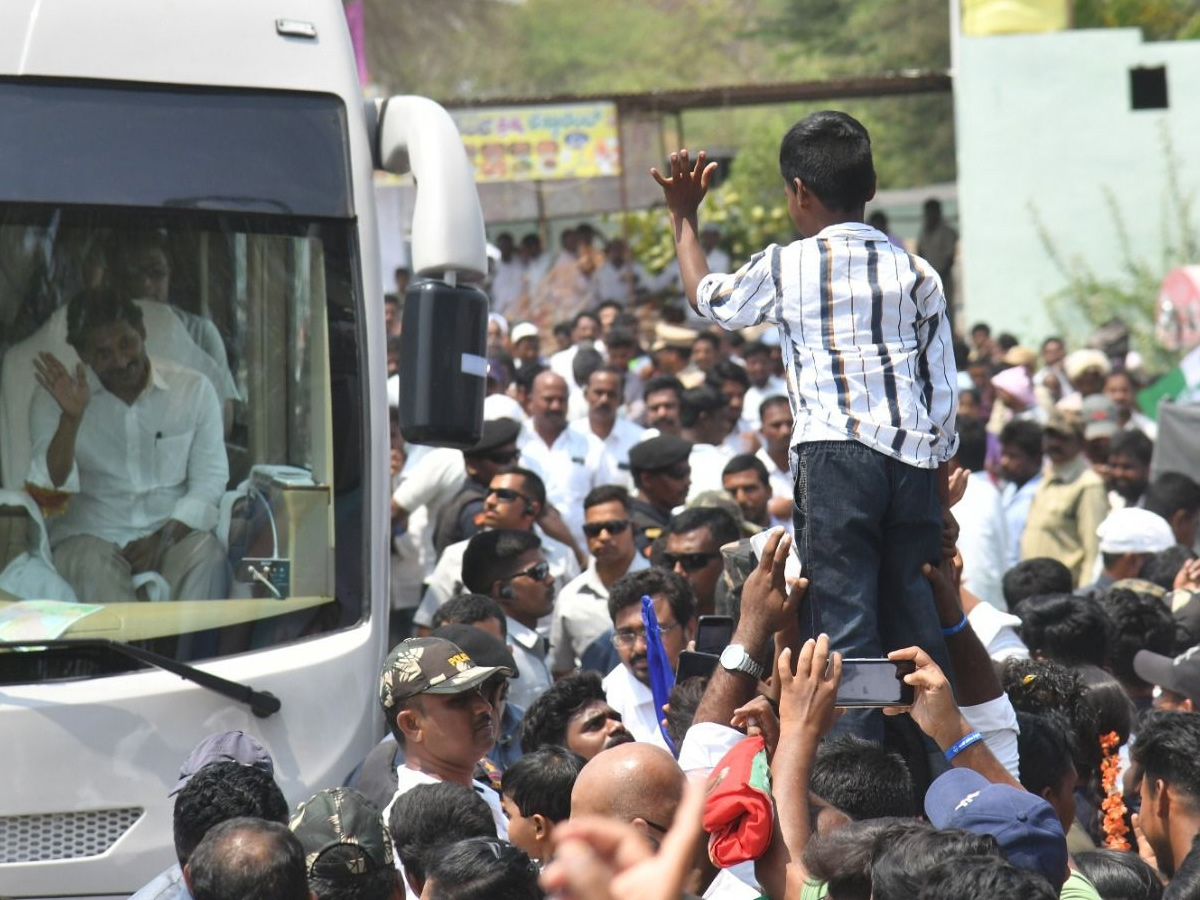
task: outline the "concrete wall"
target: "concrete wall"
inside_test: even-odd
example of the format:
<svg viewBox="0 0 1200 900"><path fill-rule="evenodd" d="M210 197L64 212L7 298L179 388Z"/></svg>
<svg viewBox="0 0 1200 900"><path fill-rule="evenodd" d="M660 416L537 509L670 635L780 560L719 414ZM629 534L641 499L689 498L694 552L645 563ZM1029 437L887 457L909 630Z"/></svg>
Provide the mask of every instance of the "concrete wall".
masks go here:
<svg viewBox="0 0 1200 900"><path fill-rule="evenodd" d="M1118 233L1104 196L1107 187L1119 205L1135 256L1151 261L1160 260L1167 210L1168 170L1163 140L1169 134L1178 164L1177 173L1184 195L1200 193L1200 42L1144 43L1137 29L1067 31L1051 34L960 39L955 89L962 279L966 319L983 319L1030 342L1052 331L1044 299L1066 284L1038 236L1039 219L1063 257L1085 261L1099 276L1118 276L1122 268ZM1131 110L1129 69L1139 67L1166 66L1168 109Z"/></svg>

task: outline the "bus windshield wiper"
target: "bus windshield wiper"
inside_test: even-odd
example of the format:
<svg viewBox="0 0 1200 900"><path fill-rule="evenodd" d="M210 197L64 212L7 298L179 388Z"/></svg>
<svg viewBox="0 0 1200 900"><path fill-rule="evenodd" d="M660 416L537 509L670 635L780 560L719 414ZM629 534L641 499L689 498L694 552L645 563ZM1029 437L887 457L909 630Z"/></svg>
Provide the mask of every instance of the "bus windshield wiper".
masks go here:
<svg viewBox="0 0 1200 900"><path fill-rule="evenodd" d="M0 642L0 650L19 649L34 651L42 649L81 649L98 648L110 650L135 660L164 670L229 698L248 705L255 716L262 718L270 716L281 708L281 700L269 692L256 690L247 685L226 679L154 652L119 641L103 638L87 638L83 639L64 639L11 642Z"/></svg>

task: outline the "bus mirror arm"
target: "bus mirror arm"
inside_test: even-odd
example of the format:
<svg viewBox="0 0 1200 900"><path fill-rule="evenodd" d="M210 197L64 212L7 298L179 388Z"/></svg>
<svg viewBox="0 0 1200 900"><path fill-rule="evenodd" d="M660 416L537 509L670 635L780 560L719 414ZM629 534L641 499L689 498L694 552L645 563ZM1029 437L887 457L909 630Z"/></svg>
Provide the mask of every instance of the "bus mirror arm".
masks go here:
<svg viewBox="0 0 1200 900"><path fill-rule="evenodd" d="M256 717L265 718L281 710L281 700L270 692L253 690L250 686L229 680L159 654L116 640L100 638L82 639L66 639L7 642L0 644L0 649L24 649L28 650L53 649L83 649L100 648L110 650L138 661L170 672L178 676L229 698L248 705Z"/></svg>
<svg viewBox="0 0 1200 900"><path fill-rule="evenodd" d="M473 170L459 133L449 113L436 102L417 96L394 96L379 103L375 133L374 166L396 174L411 172L417 187L412 226L412 268L415 276L448 281L480 281L488 272L484 223Z"/></svg>

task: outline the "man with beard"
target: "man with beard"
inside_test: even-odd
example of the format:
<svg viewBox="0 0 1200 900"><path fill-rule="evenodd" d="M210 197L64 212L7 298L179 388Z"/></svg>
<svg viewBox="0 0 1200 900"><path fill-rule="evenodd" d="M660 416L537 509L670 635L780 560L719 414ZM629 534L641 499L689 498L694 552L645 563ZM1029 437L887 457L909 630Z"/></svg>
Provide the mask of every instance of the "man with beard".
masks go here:
<svg viewBox="0 0 1200 900"><path fill-rule="evenodd" d="M545 475L547 498L561 513L575 541L582 547L582 500L591 489L600 485L620 482L619 473L611 472L602 444L594 437L567 428L568 387L565 379L552 372L543 372L534 379L529 401L530 419L523 425L518 441L526 467L538 469Z"/></svg>
<svg viewBox="0 0 1200 900"><path fill-rule="evenodd" d="M449 781L472 789L488 803L499 834L506 837L506 820L498 793L474 779L476 766L492 748L496 739L492 705L480 689L498 671L512 677L517 673L502 667L479 666L456 645L440 637L410 638L397 645L387 657L381 672L380 701L388 725L405 754L404 764L397 767L397 791L384 813L386 820L396 799L417 785Z"/></svg>
<svg viewBox="0 0 1200 900"><path fill-rule="evenodd" d="M645 429L616 414L623 398L623 372L619 369L609 367L595 370L588 377L583 394L588 407L588 417L574 421L569 428L583 435L595 437L603 445L610 469L619 473L619 483L632 488L632 482L629 473L629 450L643 439Z"/></svg>
<svg viewBox="0 0 1200 900"><path fill-rule="evenodd" d="M1106 485L1110 491L1110 503L1115 506L1120 503L1128 507L1141 506L1142 498L1149 484L1150 467L1153 454L1153 442L1139 430L1119 431L1110 441Z"/></svg>
<svg viewBox="0 0 1200 900"><path fill-rule="evenodd" d="M560 679L526 710L522 723L521 748L526 755L548 746L563 746L589 760L602 751L634 740L618 713L609 707L599 674L593 672L578 672Z"/></svg>
<svg viewBox="0 0 1200 900"><path fill-rule="evenodd" d="M470 541L463 557L463 576L466 587L473 592L491 597L505 611L508 640L521 677L510 689L510 701L523 708L528 707L552 682L547 662L547 642L537 631L539 620L550 615L554 608L555 589L539 538L528 531L504 529L477 534Z"/></svg>

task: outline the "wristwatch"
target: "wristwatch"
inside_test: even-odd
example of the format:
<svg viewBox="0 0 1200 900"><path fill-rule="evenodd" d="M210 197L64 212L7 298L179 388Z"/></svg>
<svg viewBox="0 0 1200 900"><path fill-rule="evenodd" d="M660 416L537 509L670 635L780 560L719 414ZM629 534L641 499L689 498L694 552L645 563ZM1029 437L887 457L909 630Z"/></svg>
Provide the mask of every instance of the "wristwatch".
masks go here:
<svg viewBox="0 0 1200 900"><path fill-rule="evenodd" d="M749 674L758 680L762 680L766 674L764 668L751 657L744 646L737 644L729 644L722 652L720 656L720 663L727 670L733 672L741 672Z"/></svg>

